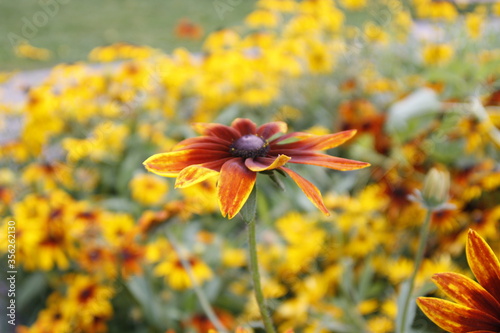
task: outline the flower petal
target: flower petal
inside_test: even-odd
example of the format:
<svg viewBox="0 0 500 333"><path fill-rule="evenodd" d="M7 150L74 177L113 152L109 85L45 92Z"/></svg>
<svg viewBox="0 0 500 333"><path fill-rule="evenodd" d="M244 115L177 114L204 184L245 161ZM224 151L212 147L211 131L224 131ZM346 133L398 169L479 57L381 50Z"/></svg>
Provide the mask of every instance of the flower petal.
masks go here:
<svg viewBox="0 0 500 333"><path fill-rule="evenodd" d="M300 139L309 138L315 136L315 135L309 133L301 132L293 132L281 136L271 141L270 144L271 146L279 143L280 142L291 139L295 140L292 143L298 142ZM280 147L284 146L287 144L282 144L278 146Z"/></svg>
<svg viewBox="0 0 500 333"><path fill-rule="evenodd" d="M179 150L179 149L188 147L192 145L208 143L214 144L218 144L226 147L230 147L229 146L231 142L230 140L226 140L213 136L203 136L199 137L195 137L186 139L181 141L174 146L173 150Z"/></svg>
<svg viewBox="0 0 500 333"><path fill-rule="evenodd" d="M184 188L196 184L205 180L213 176L218 175L221 168L223 164L233 158L229 158L216 161L202 164L189 166L185 168L181 171L177 177L175 185L176 188Z"/></svg>
<svg viewBox="0 0 500 333"><path fill-rule="evenodd" d="M231 127L232 127L238 131L241 135L242 136L250 134L256 134L257 129L256 124L249 120L250 119L242 118L237 118L232 122Z"/></svg>
<svg viewBox="0 0 500 333"><path fill-rule="evenodd" d="M279 145L275 148L288 149L295 149L317 151L325 150L334 148L342 144L351 138L356 134L356 130L348 130L332 134L324 135L311 135L308 137L303 137L303 139L295 142Z"/></svg>
<svg viewBox="0 0 500 333"><path fill-rule="evenodd" d="M260 157L252 159L248 157L245 161L246 167L252 171L257 172L275 169L284 165L288 162L291 158L285 155L279 155L275 158L270 158Z"/></svg>
<svg viewBox="0 0 500 333"><path fill-rule="evenodd" d="M344 143L353 137L354 137L358 130L349 130L331 134L327 135L323 135L318 138L318 142L308 149L315 150L325 150L334 148Z"/></svg>
<svg viewBox="0 0 500 333"><path fill-rule="evenodd" d="M223 145L216 143L208 143L205 142L201 143L196 143L188 145L187 146L175 149L176 150L196 149L201 150L214 151L225 152L229 156L230 154L228 145Z"/></svg>
<svg viewBox="0 0 500 333"><path fill-rule="evenodd" d="M174 177L178 175L181 170L191 165L204 163L221 159L227 157L227 152L211 151L206 151L198 149L187 149L185 150L175 151L164 153L156 154L150 157L145 161L143 163L148 171L152 172L161 176L170 177Z"/></svg>
<svg viewBox="0 0 500 333"><path fill-rule="evenodd" d="M478 282L494 297L498 300L500 300L500 263L492 250L483 238L476 232L470 229L468 233L468 237L466 245L466 254L468 263Z"/></svg>
<svg viewBox="0 0 500 333"><path fill-rule="evenodd" d="M215 136L230 142L237 139L241 136L237 130L231 127L219 124L211 123L193 123L192 126L197 132L203 135L211 136Z"/></svg>
<svg viewBox="0 0 500 333"><path fill-rule="evenodd" d="M233 158L226 162L221 168L219 180L217 186L218 192L218 196L221 212L224 217L227 215L229 219L232 219L242 208L249 196L255 184L257 174L246 167L241 158Z"/></svg>
<svg viewBox="0 0 500 333"><path fill-rule="evenodd" d="M293 171L285 167L281 167L280 169L286 172L297 184L306 195L316 207L322 211L325 215L329 216L330 214L324 203L320 192L317 187L310 182Z"/></svg>
<svg viewBox="0 0 500 333"><path fill-rule="evenodd" d="M425 297L419 297L416 302L420 308L426 315L430 319L440 327L447 331L457 333L467 333L471 331L484 330L494 332L499 332L500 328L500 322L494 318L480 311L463 305L440 299Z"/></svg>
<svg viewBox="0 0 500 333"><path fill-rule="evenodd" d="M455 301L466 306L480 310L494 317L498 314L500 314L500 303L480 285L474 281L460 274L449 272L451 273L443 273L435 274L432 279L446 295Z"/></svg>
<svg viewBox="0 0 500 333"><path fill-rule="evenodd" d="M277 122L273 122L267 123L261 126L257 129L257 134L261 137L267 140L276 134L281 132L282 133L286 133L288 128L287 124L284 122L279 121Z"/></svg>
<svg viewBox="0 0 500 333"><path fill-rule="evenodd" d="M369 163L352 160L318 153L296 154L291 153L287 150L291 157L290 163L303 164L314 165L342 171L356 170L370 166Z"/></svg>

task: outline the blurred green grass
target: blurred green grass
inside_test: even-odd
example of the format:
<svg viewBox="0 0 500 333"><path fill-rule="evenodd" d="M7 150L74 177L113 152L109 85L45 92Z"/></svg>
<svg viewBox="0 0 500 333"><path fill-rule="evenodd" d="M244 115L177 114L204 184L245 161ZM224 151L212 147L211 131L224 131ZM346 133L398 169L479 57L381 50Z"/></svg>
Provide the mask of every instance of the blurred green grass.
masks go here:
<svg viewBox="0 0 500 333"><path fill-rule="evenodd" d="M203 27L205 34L223 27L238 25L254 6L256 0L234 1L217 0L228 5L221 16L212 0L87 0L83 1L71 0L0 0L0 70L24 70L48 67L61 62L71 62L87 59L87 55L94 47L119 42L126 42L141 45L148 45L169 52L177 47L182 46L194 51L200 50L202 42L179 39L174 34L174 29L180 18L187 18ZM26 37L33 46L50 49L53 54L49 61L40 61L18 58L10 40L15 35L21 38ZM30 21L35 29L26 28ZM44 14L47 19L45 24L34 24L44 22ZM23 29L29 33L23 36Z"/></svg>

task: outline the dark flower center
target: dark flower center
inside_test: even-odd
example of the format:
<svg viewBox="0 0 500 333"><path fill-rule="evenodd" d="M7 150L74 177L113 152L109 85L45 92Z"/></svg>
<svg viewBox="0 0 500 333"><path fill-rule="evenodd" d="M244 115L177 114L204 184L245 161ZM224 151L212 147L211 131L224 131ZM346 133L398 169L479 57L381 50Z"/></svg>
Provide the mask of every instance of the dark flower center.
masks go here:
<svg viewBox="0 0 500 333"><path fill-rule="evenodd" d="M250 158L261 157L266 156L270 148L268 142L264 139L255 135L249 134L241 137L232 143L230 147L230 152L233 156L237 157Z"/></svg>

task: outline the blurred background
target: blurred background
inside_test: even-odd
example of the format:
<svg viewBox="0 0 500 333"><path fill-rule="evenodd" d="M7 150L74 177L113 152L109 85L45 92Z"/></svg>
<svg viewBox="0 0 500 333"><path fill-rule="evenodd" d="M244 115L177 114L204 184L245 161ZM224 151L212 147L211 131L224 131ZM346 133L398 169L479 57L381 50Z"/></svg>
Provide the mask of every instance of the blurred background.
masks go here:
<svg viewBox="0 0 500 333"><path fill-rule="evenodd" d="M392 333L401 315L402 287L415 270L415 296L442 296L430 278L437 272L454 271L471 276L465 253L465 240L471 227L489 242L496 253L500 252L500 1L366 0L179 0L171 1L149 0L0 0L0 273L0 332L13 329L3 321L7 299L6 266L9 254L5 230L15 221L17 333L77 332L205 333L213 327L199 301L186 267L191 267L200 289L230 332L242 327L248 332L262 332L248 272L245 226L237 216L229 222L220 216L215 178L184 189L175 189L175 179L149 174L141 163L153 154L171 151L179 141L198 135L190 124L197 121L229 125L236 117L250 118L258 125L274 121L287 122L289 132L297 131L320 135L356 128L356 136L327 154L371 163L371 168L344 172L307 165L293 165L295 170L319 188L331 216L321 214L292 180L283 177L284 192L264 174L259 174L258 209L258 240L265 298L270 301L274 321L280 332L293 327L295 332ZM428 172L434 168L450 179L442 199L447 202L429 215L431 231L421 265L414 260L427 207L416 199ZM413 303L406 333L442 332Z"/></svg>
<svg viewBox="0 0 500 333"><path fill-rule="evenodd" d="M90 0L86 1L64 0L23 0L17 1L1 0L0 5L0 63L0 70L31 69L46 67L61 62L72 62L86 59L91 50L96 47L121 42L150 46L169 52L180 45L199 52L204 35L214 30L240 24L244 18L254 7L256 1L233 1L234 5L221 1L222 7L217 7L217 1L175 0L150 0L146 1L134 0ZM16 45L11 45L14 39L17 43L16 36L29 39L31 45L48 50L50 55L42 55L37 59L16 55ZM185 26L184 35L182 31L182 23L192 23L192 27Z"/></svg>

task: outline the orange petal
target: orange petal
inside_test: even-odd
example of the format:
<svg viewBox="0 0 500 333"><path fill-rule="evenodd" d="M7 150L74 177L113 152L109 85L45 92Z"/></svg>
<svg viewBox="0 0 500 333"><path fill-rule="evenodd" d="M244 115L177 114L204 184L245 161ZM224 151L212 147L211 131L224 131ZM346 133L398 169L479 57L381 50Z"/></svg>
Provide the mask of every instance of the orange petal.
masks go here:
<svg viewBox="0 0 500 333"><path fill-rule="evenodd" d="M204 163L218 160L223 158L227 158L228 154L227 152L215 151L206 151L198 149L188 149L184 150L170 152L157 154L150 157L145 161L143 163L147 170L156 174L167 177L176 177L181 170L191 165Z"/></svg>
<svg viewBox="0 0 500 333"><path fill-rule="evenodd" d="M266 140L278 133L286 133L288 129L287 123L279 121L277 122L273 122L265 124L261 126L257 129L257 134Z"/></svg>
<svg viewBox="0 0 500 333"><path fill-rule="evenodd" d="M332 134L326 135L321 136L321 138L318 143L314 145L308 149L315 150L325 150L334 148L344 143L356 135L357 130L348 130Z"/></svg>
<svg viewBox="0 0 500 333"><path fill-rule="evenodd" d="M291 154L291 158L290 163L314 165L342 171L356 170L370 166L369 163L352 160L323 154L315 153L310 153L306 154L302 154L298 155Z"/></svg>
<svg viewBox="0 0 500 333"><path fill-rule="evenodd" d="M498 300L500 300L500 263L492 250L482 237L476 232L470 229L468 233L468 237L466 245L466 250L467 260L471 269L479 283L493 296Z"/></svg>
<svg viewBox="0 0 500 333"><path fill-rule="evenodd" d="M440 273L434 275L432 279L440 288L445 294L455 301L463 305L480 310L493 316L500 314L500 303L480 285L474 281L462 275L455 273Z"/></svg>
<svg viewBox="0 0 500 333"><path fill-rule="evenodd" d="M275 145L278 147L283 147L289 144L278 144L283 141L291 140L294 142L290 143L290 144L298 142L301 139L315 137L315 135L309 133L301 132L293 132L281 136L275 139L270 142L270 146Z"/></svg>
<svg viewBox="0 0 500 333"><path fill-rule="evenodd" d="M306 195L316 207L322 211L325 215L329 216L330 214L324 203L320 192L316 186L293 171L285 167L281 167L280 169L286 172L297 184Z"/></svg>
<svg viewBox="0 0 500 333"><path fill-rule="evenodd" d="M215 136L222 139L226 140L230 142L237 139L241 136L237 130L231 127L219 124L211 123L195 123L191 125L197 132L203 135L211 136Z"/></svg>
<svg viewBox="0 0 500 333"><path fill-rule="evenodd" d="M221 212L224 217L227 215L229 219L232 219L241 209L247 200L255 184L257 174L246 167L241 158L233 158L226 162L221 168L219 180L217 186L218 192L218 196Z"/></svg>
<svg viewBox="0 0 500 333"><path fill-rule="evenodd" d="M275 169L284 165L290 160L290 157L284 155L280 155L275 158L264 158L264 157L252 159L250 158L246 159L245 162L246 167L252 171L257 172Z"/></svg>
<svg viewBox="0 0 500 333"><path fill-rule="evenodd" d="M178 188L184 188L196 184L219 174L220 173L216 171L199 165L193 165L183 169L179 174L176 180L175 187Z"/></svg>
<svg viewBox="0 0 500 333"><path fill-rule="evenodd" d="M301 140L287 144L277 145L275 149L295 149L304 150L319 151L334 148L342 144L351 138L356 134L356 130L349 130L332 134L324 135L311 135L308 137L303 137Z"/></svg>
<svg viewBox="0 0 500 333"><path fill-rule="evenodd" d="M416 302L420 308L426 315L430 319L440 327L447 331L457 333L467 333L473 331L484 330L494 332L500 332L500 322L496 319L480 311L463 305L440 299L425 297L419 297Z"/></svg>
<svg viewBox="0 0 500 333"><path fill-rule="evenodd" d="M244 118L237 118L232 122L231 127L232 127L238 131L241 135L242 136L250 134L256 134L257 128L255 124L256 123L254 123L248 119Z"/></svg>

